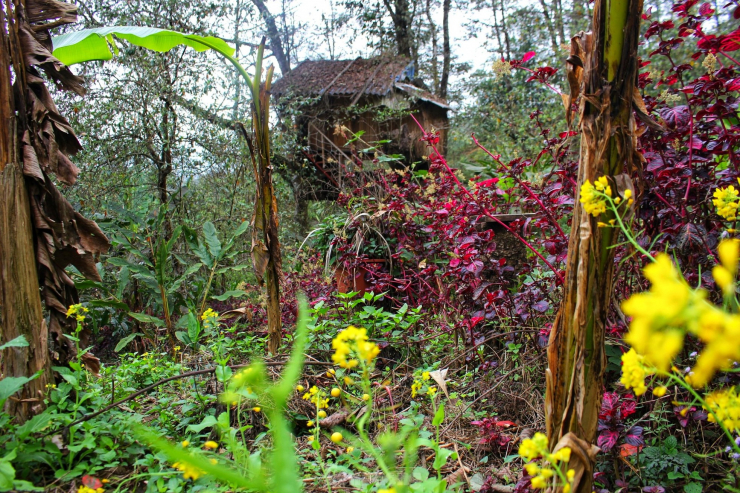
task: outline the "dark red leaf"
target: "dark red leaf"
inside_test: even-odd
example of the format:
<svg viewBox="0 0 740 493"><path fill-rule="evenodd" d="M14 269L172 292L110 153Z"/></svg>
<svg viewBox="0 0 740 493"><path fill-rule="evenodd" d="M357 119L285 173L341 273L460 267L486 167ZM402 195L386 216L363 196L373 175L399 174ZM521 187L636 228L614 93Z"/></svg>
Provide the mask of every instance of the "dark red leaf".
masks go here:
<svg viewBox="0 0 740 493"><path fill-rule="evenodd" d="M666 123L667 127L671 130L680 130L685 129L688 127L691 117L690 109L684 105L671 108L664 108L658 111L660 115Z"/></svg>
<svg viewBox="0 0 740 493"><path fill-rule="evenodd" d="M620 434L616 431L608 430L603 430L597 439L597 445L602 451L607 453L611 451L615 444Z"/></svg>

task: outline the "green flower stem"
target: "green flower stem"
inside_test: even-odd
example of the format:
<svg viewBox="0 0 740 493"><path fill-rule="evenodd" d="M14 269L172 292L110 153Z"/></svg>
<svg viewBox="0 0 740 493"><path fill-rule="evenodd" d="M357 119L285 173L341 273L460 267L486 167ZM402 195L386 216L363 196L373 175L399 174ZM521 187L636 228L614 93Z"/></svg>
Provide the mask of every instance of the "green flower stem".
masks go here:
<svg viewBox="0 0 740 493"><path fill-rule="evenodd" d="M625 236L628 242L637 250L653 262L655 262L655 258L637 242L632 233L631 228L629 228L625 225L619 212L620 205L628 203L624 200L621 204L617 205L611 197L601 192L596 192L603 196L606 199L609 206L612 211L620 229Z"/></svg>
<svg viewBox="0 0 740 493"><path fill-rule="evenodd" d="M369 376L369 368L363 358L358 358L362 367L362 381L363 393L368 395L372 398L365 402L366 407L366 411L360 418L357 423L357 427L358 433L364 445L365 450L372 455L378 465L392 485L398 483L398 478L390 469L385 462L384 458L378 453L375 447L365 431L365 426L372 413L373 402L372 393Z"/></svg>
<svg viewBox="0 0 740 493"><path fill-rule="evenodd" d="M740 446L738 446L731 432L727 429L711 407L706 402L702 396L690 385L682 378L680 378L673 373L656 370L656 375L665 377L679 385L692 394L693 397L701 404L703 408L709 411L715 419L715 423L722 429L730 442L733 449L738 453L740 453Z"/></svg>

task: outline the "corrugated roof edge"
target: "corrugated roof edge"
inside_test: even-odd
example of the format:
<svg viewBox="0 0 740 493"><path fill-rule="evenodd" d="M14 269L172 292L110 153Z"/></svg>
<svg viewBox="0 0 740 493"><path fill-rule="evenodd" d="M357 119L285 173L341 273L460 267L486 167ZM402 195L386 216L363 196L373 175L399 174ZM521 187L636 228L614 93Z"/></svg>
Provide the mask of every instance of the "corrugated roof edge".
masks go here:
<svg viewBox="0 0 740 493"><path fill-rule="evenodd" d="M422 100L436 105L444 109L452 110L447 101L424 90L413 85L405 83L395 82L395 87Z"/></svg>

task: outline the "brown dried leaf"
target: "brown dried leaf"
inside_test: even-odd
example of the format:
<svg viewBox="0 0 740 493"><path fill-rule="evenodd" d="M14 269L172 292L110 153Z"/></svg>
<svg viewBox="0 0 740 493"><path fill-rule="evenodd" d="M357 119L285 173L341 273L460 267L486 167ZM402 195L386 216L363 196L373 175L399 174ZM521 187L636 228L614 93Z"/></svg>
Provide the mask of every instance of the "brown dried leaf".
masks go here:
<svg viewBox="0 0 740 493"><path fill-rule="evenodd" d="M259 239L253 236L251 254L254 272L261 286L264 282L264 276L270 259L268 250L264 243Z"/></svg>
<svg viewBox="0 0 740 493"><path fill-rule="evenodd" d="M596 455L600 450L598 447L578 438L573 432L565 434L554 448L553 453L565 447L571 448L571 456L567 468L575 471L575 476L572 491L581 493L579 486L584 477L589 479L586 482L590 485L590 480L593 475L593 464L595 463Z"/></svg>
<svg viewBox="0 0 740 493"><path fill-rule="evenodd" d="M332 428L346 421L346 420L349 415L349 413L343 411L339 411L331 415L324 419L319 421L319 426L323 428Z"/></svg>
<svg viewBox="0 0 740 493"><path fill-rule="evenodd" d="M634 86L633 95L633 108L638 119L644 123L644 124L653 129L661 132L665 132L665 128L661 125L651 118L638 88Z"/></svg>
<svg viewBox="0 0 740 493"><path fill-rule="evenodd" d="M100 374L100 360L89 352L82 355L82 362L87 369L94 375L99 378Z"/></svg>
<svg viewBox="0 0 740 493"><path fill-rule="evenodd" d="M460 482L467 483L467 475L471 470L466 467L460 467L454 472L448 475L445 479L447 481L447 485L453 485Z"/></svg>

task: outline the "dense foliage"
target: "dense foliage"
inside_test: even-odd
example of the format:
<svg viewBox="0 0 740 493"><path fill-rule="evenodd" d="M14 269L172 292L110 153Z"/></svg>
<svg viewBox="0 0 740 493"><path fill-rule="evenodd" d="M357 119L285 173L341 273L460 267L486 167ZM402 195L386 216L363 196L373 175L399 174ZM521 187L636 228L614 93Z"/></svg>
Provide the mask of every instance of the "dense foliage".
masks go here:
<svg viewBox="0 0 740 493"><path fill-rule="evenodd" d="M100 282L87 281L71 267L68 275L84 296L66 315L77 321L76 362L58 368L37 415L24 423L0 413L0 491L202 491L525 492L551 485L568 492L580 473L576 447L554 447L543 434L546 346L562 297L572 213L579 199L594 217L613 210L615 218L598 223L619 233L607 337L606 383L599 412L595 491L740 491L740 398L737 391L740 332L736 283L738 258L736 220L740 202L740 121L738 115L740 80L740 3L652 2L643 15L636 116L640 166L611 183L605 177L578 189L579 132L564 119L563 32L585 27L589 2L540 2L544 11L502 0L462 2L460 8L495 13L489 31L492 68L451 84L448 96L457 103L444 156L437 130L424 127L425 161L400 165L357 135L350 137L352 153L360 141L374 152L373 169L349 171L336 200L310 204L310 233L303 232L289 204L297 199L293 170L275 158L277 203L280 207L283 276L280 302L284 342L279 354L265 359L268 315L265 290L253 272L248 234L255 193L250 148L235 130L251 113L238 74L215 69L216 60L183 48L157 54L123 44L118 62L84 66L91 94L83 99L57 96L86 145L75 161L83 171L81 184L64 190L77 209L92 215L112 242L111 251L99 259ZM141 24L226 37L248 58L246 37L276 28L285 45L288 67L295 58L299 27L288 11L266 17L263 2L162 2L140 4L95 2L80 6L85 26ZM422 75L434 76L433 92L440 91L437 2L395 0L389 14L380 3L344 2L342 14L323 21L328 45L353 18L377 50L394 45L404 8L414 34L407 47ZM272 142L276 157L294 148L294 113L282 114L273 121ZM2 404L26 382L9 377L0 381ZM79 334L90 328L94 344L81 348ZM103 360L99 370L84 363L87 352ZM28 343L17 339L0 348L8 351ZM453 62L452 75L469 68ZM532 24L543 27L528 37Z"/></svg>

